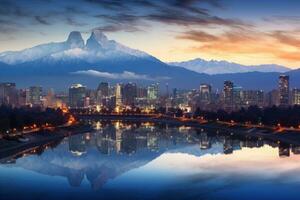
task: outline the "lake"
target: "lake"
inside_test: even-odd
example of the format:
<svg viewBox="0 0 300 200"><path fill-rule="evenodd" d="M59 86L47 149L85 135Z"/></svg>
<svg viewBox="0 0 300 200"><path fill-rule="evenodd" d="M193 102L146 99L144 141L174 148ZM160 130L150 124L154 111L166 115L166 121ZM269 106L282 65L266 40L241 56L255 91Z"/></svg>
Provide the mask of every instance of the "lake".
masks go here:
<svg viewBox="0 0 300 200"><path fill-rule="evenodd" d="M198 128L169 126L165 124L139 123L125 123L118 121L88 121L95 128L91 132L71 136L15 156L1 159L0 168L0 199L6 200L13 199L131 199L269 199L299 199L300 191L300 147L273 141L266 141L259 139L238 137L221 130L211 131Z"/></svg>

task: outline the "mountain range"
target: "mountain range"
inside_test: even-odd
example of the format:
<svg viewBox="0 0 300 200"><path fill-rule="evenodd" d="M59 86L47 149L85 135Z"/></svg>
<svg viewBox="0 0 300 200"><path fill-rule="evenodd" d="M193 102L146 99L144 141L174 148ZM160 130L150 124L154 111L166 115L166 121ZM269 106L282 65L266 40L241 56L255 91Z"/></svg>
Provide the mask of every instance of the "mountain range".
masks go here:
<svg viewBox="0 0 300 200"><path fill-rule="evenodd" d="M196 58L196 59L180 62L172 62L168 63L169 65L174 66L179 66L187 69L193 71L200 73L204 73L212 75L215 74L238 73L253 72L278 72L283 73L291 70L291 69L283 66L274 64L256 65L250 65L250 66L238 64L236 63L224 61L210 60L208 61L200 58Z"/></svg>
<svg viewBox="0 0 300 200"><path fill-rule="evenodd" d="M276 65L244 66L234 63L229 63L225 61L206 61L198 59L189 62L179 63L165 63L161 61L153 56L141 51L127 47L113 40L109 40L100 30L94 30L85 42L80 33L75 31L71 32L66 40L62 42L53 42L18 51L9 51L0 53L0 82L8 81L12 82L16 82L19 87L27 87L33 85L42 85L43 87L64 90L74 83L80 83L92 88L97 87L98 83L102 81L107 81L113 83L130 81L145 85L155 82L160 82L164 90L164 84L168 83L170 87L174 87L183 89L198 88L199 84L204 83L210 83L215 88L222 88L224 80L230 80L234 81L236 85L251 89L258 88L268 90L277 87L277 80L280 73L285 72L291 75L291 85L294 87L300 87L300 73L298 70L290 71L285 67Z"/></svg>

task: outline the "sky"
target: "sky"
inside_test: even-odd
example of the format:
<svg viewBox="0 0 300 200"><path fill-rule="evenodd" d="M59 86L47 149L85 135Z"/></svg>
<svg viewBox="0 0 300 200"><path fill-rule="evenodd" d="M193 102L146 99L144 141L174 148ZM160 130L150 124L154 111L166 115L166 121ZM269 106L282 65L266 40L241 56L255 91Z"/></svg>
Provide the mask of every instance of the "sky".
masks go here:
<svg viewBox="0 0 300 200"><path fill-rule="evenodd" d="M20 50L44 43L65 41L70 31L76 30L80 31L86 39L94 28L101 30L110 38L130 47L144 51L164 61L180 61L198 58L209 60L225 60L250 65L273 63L293 68L300 68L300 1L292 0L199 0L72 0L68 1L54 0L0 0L0 52Z"/></svg>

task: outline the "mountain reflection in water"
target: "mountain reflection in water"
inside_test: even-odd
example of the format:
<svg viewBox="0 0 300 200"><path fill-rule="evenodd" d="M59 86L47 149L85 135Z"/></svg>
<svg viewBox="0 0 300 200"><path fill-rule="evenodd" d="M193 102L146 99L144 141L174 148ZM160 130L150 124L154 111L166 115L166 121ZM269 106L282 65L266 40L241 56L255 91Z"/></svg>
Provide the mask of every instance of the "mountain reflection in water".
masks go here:
<svg viewBox="0 0 300 200"><path fill-rule="evenodd" d="M8 197L13 196L5 181L14 180L9 183L17 190L26 184L30 190L38 179L42 183L59 178L60 187L56 189L65 197L77 199L84 198L80 195L95 197L103 195L107 198L119 198L124 194L113 192L126 190L129 197L142 199L155 198L173 198L184 199L197 198L222 199L238 197L242 194L246 195L241 199L260 198L254 191L267 193L270 188L270 194L274 194L274 199L281 197L278 191L271 191L278 188L289 190L294 187L300 186L300 176L294 174L300 172L300 157L295 154L300 154L300 147L287 144L254 139L243 139L218 131L213 132L189 127L169 127L163 124L157 125L149 123L122 123L118 121L108 122L92 121L91 124L96 128L93 132L72 136L27 153L18 158L8 158L1 160L0 171L0 194ZM22 185L22 177L31 172L32 181L27 182ZM71 196L71 188L84 189L80 194ZM49 199L63 197L58 194L47 194ZM296 197L295 191L289 191L292 197ZM61 183L61 179L68 180L68 184ZM43 193L49 193L48 189L43 188ZM40 191L35 186L35 192Z"/></svg>

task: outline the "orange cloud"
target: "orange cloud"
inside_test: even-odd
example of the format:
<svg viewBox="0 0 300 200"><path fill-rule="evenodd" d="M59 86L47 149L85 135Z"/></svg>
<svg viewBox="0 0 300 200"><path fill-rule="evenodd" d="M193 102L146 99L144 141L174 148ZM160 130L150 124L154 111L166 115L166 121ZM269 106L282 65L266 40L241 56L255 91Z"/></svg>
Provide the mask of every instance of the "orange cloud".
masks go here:
<svg viewBox="0 0 300 200"><path fill-rule="evenodd" d="M296 36L297 32L293 32L291 31L287 32L279 31L263 32L257 31L253 29L234 29L220 33L213 34L203 31L196 31L194 30L185 32L177 36L178 39L183 39L190 40L197 43L187 49L192 53L199 52L208 54L216 56L220 56L224 55L232 57L241 57L246 56L254 57L256 56L261 58L263 57L270 58L275 62L286 64L288 65L297 63L297 60L300 65L300 39Z"/></svg>

